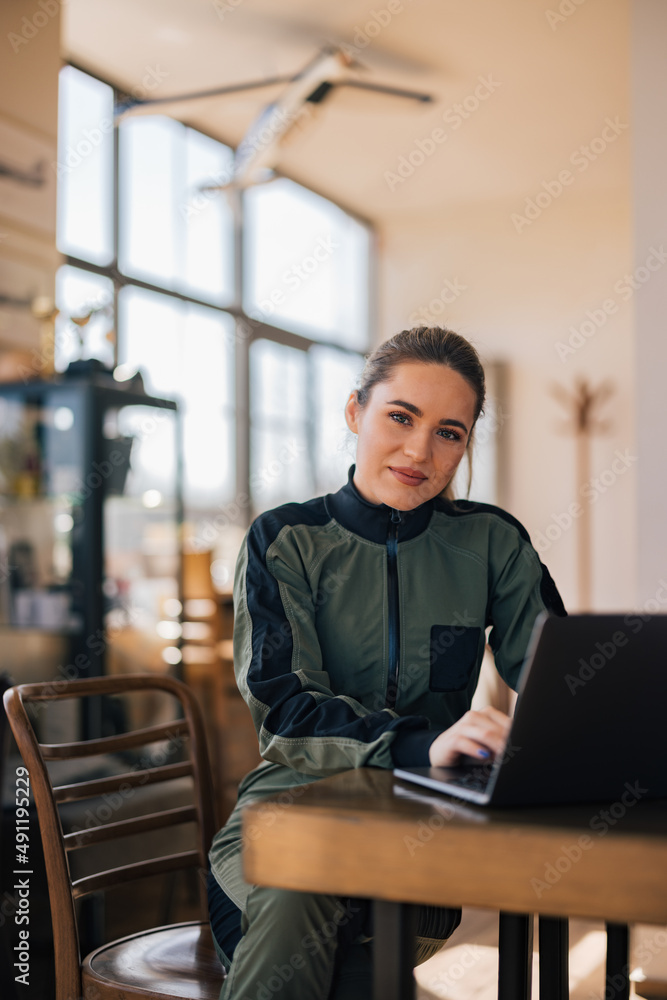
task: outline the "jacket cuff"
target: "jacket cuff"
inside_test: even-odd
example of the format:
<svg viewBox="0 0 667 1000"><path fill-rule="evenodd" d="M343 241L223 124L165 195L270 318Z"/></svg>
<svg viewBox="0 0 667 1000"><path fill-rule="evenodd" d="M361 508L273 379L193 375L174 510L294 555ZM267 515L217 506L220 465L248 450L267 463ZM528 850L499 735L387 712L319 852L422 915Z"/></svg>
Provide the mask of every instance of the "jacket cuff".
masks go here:
<svg viewBox="0 0 667 1000"><path fill-rule="evenodd" d="M404 732L398 732L390 747L394 766L399 767L430 767L429 752L430 746L439 734L440 730L412 730Z"/></svg>

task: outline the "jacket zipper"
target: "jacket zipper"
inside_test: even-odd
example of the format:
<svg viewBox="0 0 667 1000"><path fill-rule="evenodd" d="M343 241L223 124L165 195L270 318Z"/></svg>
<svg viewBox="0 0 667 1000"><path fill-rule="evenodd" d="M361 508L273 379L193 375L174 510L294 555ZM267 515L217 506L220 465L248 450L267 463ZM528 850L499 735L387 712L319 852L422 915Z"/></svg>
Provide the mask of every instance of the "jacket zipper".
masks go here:
<svg viewBox="0 0 667 1000"><path fill-rule="evenodd" d="M397 561L398 529L402 519L398 510L393 509L389 525L386 545L387 553L388 609L389 642L388 646L389 658L389 670L385 706L394 710L397 700L399 672L400 648L399 611L399 597Z"/></svg>

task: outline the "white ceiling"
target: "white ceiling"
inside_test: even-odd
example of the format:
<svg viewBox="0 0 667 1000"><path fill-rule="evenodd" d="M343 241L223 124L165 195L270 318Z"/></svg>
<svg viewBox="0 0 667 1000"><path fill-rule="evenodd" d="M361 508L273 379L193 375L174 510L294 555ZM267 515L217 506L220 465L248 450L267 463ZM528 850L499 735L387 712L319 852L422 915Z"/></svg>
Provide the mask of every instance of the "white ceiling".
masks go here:
<svg viewBox="0 0 667 1000"><path fill-rule="evenodd" d="M131 91L162 77L149 94L162 96L299 71L324 43L345 41L355 47L360 62L367 64L363 79L431 92L435 102L428 105L341 88L289 135L281 153L278 169L379 224L417 215L440 215L472 204L503 200L522 210L525 198L564 169L572 168L569 156L601 133L607 117L626 123L629 99L628 0L579 0L570 16L550 25L548 11L558 11L558 0L274 0L71 0L62 7L64 56ZM272 87L240 95L229 95L170 106L173 114L235 146L255 116L281 88ZM577 195L611 198L627 189L627 158L603 153L594 170L577 173ZM407 182L390 190L384 172L396 171L399 159L440 126L448 137ZM446 110L473 94L481 76L500 84L456 130L442 120ZM374 12L385 12L396 11L367 46L361 34Z"/></svg>

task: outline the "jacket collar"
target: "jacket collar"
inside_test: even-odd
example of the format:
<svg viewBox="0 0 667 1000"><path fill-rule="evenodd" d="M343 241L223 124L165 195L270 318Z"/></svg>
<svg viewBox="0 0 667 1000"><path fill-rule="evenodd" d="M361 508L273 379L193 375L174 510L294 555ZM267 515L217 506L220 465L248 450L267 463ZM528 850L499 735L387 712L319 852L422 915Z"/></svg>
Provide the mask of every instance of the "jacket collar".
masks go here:
<svg viewBox="0 0 667 1000"><path fill-rule="evenodd" d="M410 511L396 511L385 504L374 505L360 494L353 481L355 466L351 465L347 482L338 492L326 495L325 502L328 510L332 517L346 529L368 540L383 544L387 541L392 522L392 513L397 529L397 537L399 542L411 539L422 533L428 526L433 511L434 501L430 500Z"/></svg>

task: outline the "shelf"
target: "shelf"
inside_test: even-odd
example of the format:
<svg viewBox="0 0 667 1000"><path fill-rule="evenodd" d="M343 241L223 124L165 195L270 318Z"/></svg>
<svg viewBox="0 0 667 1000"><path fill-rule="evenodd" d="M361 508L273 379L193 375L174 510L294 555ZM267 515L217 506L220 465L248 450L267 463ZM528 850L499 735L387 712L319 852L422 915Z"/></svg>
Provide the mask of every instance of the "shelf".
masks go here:
<svg viewBox="0 0 667 1000"><path fill-rule="evenodd" d="M81 626L65 628L14 625L7 622L0 622L0 633L6 633L26 635L32 634L36 634L40 636L49 636L67 638L76 635L81 635L83 630Z"/></svg>

